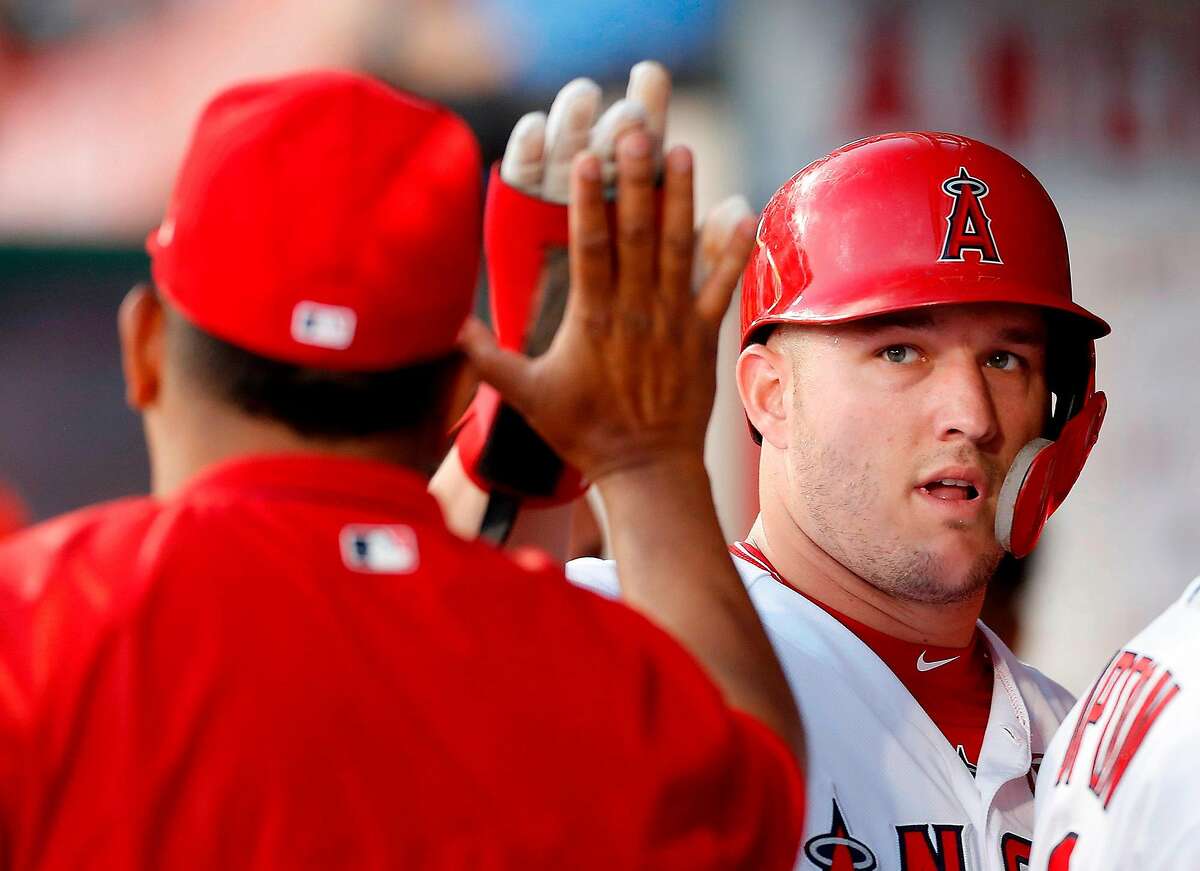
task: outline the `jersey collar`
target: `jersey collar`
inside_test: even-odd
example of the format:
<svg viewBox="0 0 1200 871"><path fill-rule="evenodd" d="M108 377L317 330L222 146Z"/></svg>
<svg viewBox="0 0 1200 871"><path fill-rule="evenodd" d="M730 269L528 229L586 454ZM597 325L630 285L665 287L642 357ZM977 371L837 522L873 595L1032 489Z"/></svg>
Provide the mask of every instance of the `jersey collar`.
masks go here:
<svg viewBox="0 0 1200 871"><path fill-rule="evenodd" d="M780 574L757 546L747 541L740 541L730 546L730 552L769 573L773 579L808 599L845 626L869 647L909 686L921 684L943 684L949 687L959 680L965 679L973 669L979 667L980 661L988 659L988 651L977 627L968 644L962 647L948 647L911 642L896 638L839 612L796 587Z"/></svg>
<svg viewBox="0 0 1200 871"><path fill-rule="evenodd" d="M897 743L926 740L934 758L940 759L952 782L966 794L980 797L985 812L1001 786L1012 779L1024 776L1030 771L1033 745L1031 719L1014 675L1023 667L995 634L981 622L977 622L977 642L989 655L993 679L991 704L976 775L973 779L938 727L905 684L875 649L834 613L785 582L766 562L755 558L742 541L729 548L743 566L754 566L752 571L739 570L768 626L775 632L788 631L780 627L791 625L797 634L787 636L787 643L807 650L818 660L834 663L842 658L835 645L820 653L821 637L843 636L851 639L872 657L878 668L845 667L847 672L863 682L859 691L884 722L890 723ZM767 587L756 587L757 580L769 578L777 582ZM806 615L808 620L792 621L798 610ZM803 703L804 691L797 691Z"/></svg>
<svg viewBox="0 0 1200 871"><path fill-rule="evenodd" d="M204 495L220 494L269 499L278 498L346 502L365 507L376 507L385 511L398 511L415 520L442 521L442 514L436 501L427 491L428 481L415 471L387 462L310 453L248 456L222 462L198 473L169 501L188 500Z"/></svg>

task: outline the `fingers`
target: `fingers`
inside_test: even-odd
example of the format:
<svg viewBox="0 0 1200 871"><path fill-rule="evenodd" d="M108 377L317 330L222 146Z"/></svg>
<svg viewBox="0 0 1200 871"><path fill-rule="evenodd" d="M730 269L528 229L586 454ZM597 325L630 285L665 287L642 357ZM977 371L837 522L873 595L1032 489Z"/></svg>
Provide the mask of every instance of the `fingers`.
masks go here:
<svg viewBox="0 0 1200 871"><path fill-rule="evenodd" d="M717 330L730 302L732 295L755 243L756 222L747 216L737 224L730 240L707 279L697 294L696 303L697 314L710 325L713 330Z"/></svg>
<svg viewBox="0 0 1200 871"><path fill-rule="evenodd" d="M708 211L697 231L699 239L695 249L695 261L693 265L692 282L696 288L702 286L715 267L728 246L739 223L746 218L753 218L753 213L746 199L741 194L726 199Z"/></svg>
<svg viewBox="0 0 1200 871"><path fill-rule="evenodd" d="M617 221L618 307L628 313L646 310L654 298L656 240L655 175L652 147L649 137L640 131L633 131L618 142Z"/></svg>
<svg viewBox="0 0 1200 871"><path fill-rule="evenodd" d="M571 287L567 318L582 313L589 318L601 313L607 314L612 307L611 290L611 242L604 200L602 176L599 159L588 151L577 156L572 168L569 208L569 256Z"/></svg>
<svg viewBox="0 0 1200 871"><path fill-rule="evenodd" d="M613 104L601 117L592 130L588 148L601 159L605 186L613 185L616 178L616 145L619 139L629 132L646 129L645 111L641 104L628 99L622 99Z"/></svg>
<svg viewBox="0 0 1200 871"><path fill-rule="evenodd" d="M482 380L492 385L508 403L526 415L529 408L529 399L532 394L532 361L520 354L499 347L491 330L476 318L469 317L458 336L458 343Z"/></svg>
<svg viewBox="0 0 1200 871"><path fill-rule="evenodd" d="M595 82L581 77L570 82L560 90L551 107L547 118L545 140L545 165L541 194L544 199L562 203L567 201L570 186L571 166L576 155L587 148L591 130L600 106L601 90Z"/></svg>
<svg viewBox="0 0 1200 871"><path fill-rule="evenodd" d="M679 308L691 302L691 273L693 261L694 231L693 204L693 161L691 153L687 148L678 145L666 155L665 166L663 212L659 261L660 285L670 308Z"/></svg>
<svg viewBox="0 0 1200 871"><path fill-rule="evenodd" d="M627 98L640 104L645 110L647 131L660 153L664 142L668 107L671 94L671 81L669 73L661 64L653 61L642 61L631 69L627 91Z"/></svg>
<svg viewBox="0 0 1200 871"><path fill-rule="evenodd" d="M545 113L533 112L522 116L514 127L507 144L501 163L500 172L502 180L512 187L532 196L540 196L542 189L545 161L546 130L547 120Z"/></svg>

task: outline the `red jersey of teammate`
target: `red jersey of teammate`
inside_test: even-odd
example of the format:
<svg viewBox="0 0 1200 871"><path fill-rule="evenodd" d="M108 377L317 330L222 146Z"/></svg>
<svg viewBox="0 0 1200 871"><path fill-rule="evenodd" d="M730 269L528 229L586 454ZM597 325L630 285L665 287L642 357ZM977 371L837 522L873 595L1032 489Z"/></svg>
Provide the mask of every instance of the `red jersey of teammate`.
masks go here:
<svg viewBox="0 0 1200 871"><path fill-rule="evenodd" d="M764 726L729 709L702 671L678 645L634 612L567 584L557 571L530 572L485 546L449 534L423 480L399 467L356 460L293 456L240 460L210 470L169 501L129 500L85 510L20 533L0 546L0 796L7 869L150 868L791 868L802 818L800 776L789 752Z"/></svg>

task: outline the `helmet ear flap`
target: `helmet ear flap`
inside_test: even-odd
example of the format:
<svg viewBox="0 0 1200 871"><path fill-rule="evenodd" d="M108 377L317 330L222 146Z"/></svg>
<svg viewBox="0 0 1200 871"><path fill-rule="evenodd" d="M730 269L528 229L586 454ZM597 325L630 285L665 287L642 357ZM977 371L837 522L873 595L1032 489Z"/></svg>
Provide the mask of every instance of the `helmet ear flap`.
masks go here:
<svg viewBox="0 0 1200 871"><path fill-rule="evenodd" d="M1045 438L1036 438L1027 443L1018 453L1007 473L998 496L995 523L996 538L1003 548L1019 558L1025 556L1032 548L1031 542L1026 549L1024 539L1027 535L1018 535L1018 547L1013 547L1013 533L1020 504L1022 516L1044 513L1044 503L1047 489L1045 485L1046 473L1050 464L1045 460L1055 443Z"/></svg>
<svg viewBox="0 0 1200 871"><path fill-rule="evenodd" d="M1054 400L1043 436L1052 440L1057 439L1070 420L1077 415L1095 392L1095 341L1082 335L1067 322L1052 317L1047 366L1047 382Z"/></svg>
<svg viewBox="0 0 1200 871"><path fill-rule="evenodd" d="M1099 433L1107 407L1106 395L1095 391L1095 353L1093 340L1080 334L1067 323L1051 321L1050 355L1047 362L1047 379L1054 401L1043 437L1032 440L1019 451L1003 482L997 504L995 531L998 542L1016 557L1025 557L1033 550L1049 517L1063 502L1079 476Z"/></svg>
<svg viewBox="0 0 1200 871"><path fill-rule="evenodd" d="M1033 550L1049 517L1062 503L1078 478L1097 439L1107 408L1106 396L1099 391L1088 396L1081 410L1069 419L1055 442L1041 438L1032 440L1018 453L1003 483L998 500L995 524L996 537L1003 547L1018 558L1026 556Z"/></svg>

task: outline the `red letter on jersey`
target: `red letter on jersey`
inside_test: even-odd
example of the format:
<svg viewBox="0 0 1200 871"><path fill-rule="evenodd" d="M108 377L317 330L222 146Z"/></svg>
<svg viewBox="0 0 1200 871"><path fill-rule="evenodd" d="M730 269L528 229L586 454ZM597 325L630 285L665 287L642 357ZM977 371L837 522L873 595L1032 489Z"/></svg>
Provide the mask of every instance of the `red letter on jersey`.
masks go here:
<svg viewBox="0 0 1200 871"><path fill-rule="evenodd" d="M967 871L962 836L964 827L947 825L897 826L902 871Z"/></svg>
<svg viewBox="0 0 1200 871"><path fill-rule="evenodd" d="M1096 724L1102 715L1114 682L1135 661L1135 655L1131 652L1126 651L1114 656L1102 677L1093 686L1083 706L1056 778L1056 784L1069 783L1077 756L1087 727Z"/></svg>
<svg viewBox="0 0 1200 871"><path fill-rule="evenodd" d="M1028 840L1012 833L1006 833L1001 840L1001 848L1004 871L1024 871L1028 870L1032 843Z"/></svg>
<svg viewBox="0 0 1200 871"><path fill-rule="evenodd" d="M1114 731L1111 740L1112 748L1105 755L1105 761L1099 775L1094 770L1091 787L1107 809L1131 761L1140 748L1150 728L1179 692L1180 685L1173 681L1171 671L1165 671L1147 695L1126 734L1122 736L1119 729ZM1136 692L1127 703L1130 708L1138 701ZM1120 720L1126 719L1124 711ZM1150 668L1155 666L1150 660Z"/></svg>
<svg viewBox="0 0 1200 871"><path fill-rule="evenodd" d="M1071 857L1079 836L1075 833L1070 833L1053 849L1048 861L1048 871L1070 871Z"/></svg>

